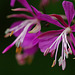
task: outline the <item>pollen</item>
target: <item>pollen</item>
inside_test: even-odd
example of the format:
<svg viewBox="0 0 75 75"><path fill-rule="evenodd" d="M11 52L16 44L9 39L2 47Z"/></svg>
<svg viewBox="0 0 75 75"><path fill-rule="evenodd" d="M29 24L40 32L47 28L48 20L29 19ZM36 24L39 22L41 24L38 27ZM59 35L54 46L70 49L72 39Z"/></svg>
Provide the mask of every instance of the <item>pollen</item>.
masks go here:
<svg viewBox="0 0 75 75"><path fill-rule="evenodd" d="M16 53L20 54L22 51L22 47L17 47L16 49Z"/></svg>
<svg viewBox="0 0 75 75"><path fill-rule="evenodd" d="M56 62L55 61L54 59L52 66L50 67L54 67Z"/></svg>
<svg viewBox="0 0 75 75"><path fill-rule="evenodd" d="M14 31L13 30L10 34L10 37L13 35Z"/></svg>

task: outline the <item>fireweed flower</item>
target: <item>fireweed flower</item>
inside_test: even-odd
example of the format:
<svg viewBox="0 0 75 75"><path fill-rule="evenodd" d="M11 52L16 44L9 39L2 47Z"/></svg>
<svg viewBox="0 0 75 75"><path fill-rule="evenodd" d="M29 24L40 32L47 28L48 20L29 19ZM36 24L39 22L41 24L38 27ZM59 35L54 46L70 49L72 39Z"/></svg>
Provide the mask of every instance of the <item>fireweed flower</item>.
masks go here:
<svg viewBox="0 0 75 75"><path fill-rule="evenodd" d="M16 40L6 48L5 49L2 53L4 53L9 50L14 44L18 42L18 45L19 45L18 47L20 46L20 44L22 44L25 38L26 34L29 28L29 27L33 27L35 25L36 25L32 30L29 31L28 33L36 33L39 32L41 29L40 21L46 21L52 23L58 26L59 25L60 27L64 27L57 20L52 19L51 17L45 14L43 14L36 9L35 7L32 6L30 7L30 5L27 2L26 0L22 0L22 1L21 0L18 0L23 6L27 8L16 8L16 9L12 9L13 11L25 11L28 12L32 14L32 16L29 16L25 14L13 14L13 15L9 15L8 18L11 18L11 17L23 18L28 20L25 20L15 26L15 27L13 27L6 30L5 33L6 34L5 37L12 36L12 34L15 34L17 32L22 29L21 33L17 36ZM34 12L33 11L34 10ZM32 7L32 8L31 8ZM32 9L33 9L33 10ZM35 12L35 13L34 13Z"/></svg>
<svg viewBox="0 0 75 75"><path fill-rule="evenodd" d="M67 1L63 1L62 5L64 9L66 17L67 17L68 23L69 24L66 24L62 17L59 15L55 15L57 14L50 15L56 17L64 26L64 28L60 30L54 30L46 32L42 34L38 37L40 39L39 43L39 47L41 50L41 52L44 52L44 56L48 54L49 53L51 53L51 57L53 57L55 53L55 60L53 62L52 67L54 67L56 63L57 59L57 55L60 42L62 42L62 48L61 55L58 61L59 62L59 66L62 66L62 70L64 70L66 66L66 58L68 58L68 54L72 54L72 51L75 56L75 51L73 45L73 43L75 47L75 39L73 33L74 31L75 33L75 24L71 26L71 21L73 20L74 16L74 7L72 2Z"/></svg>
<svg viewBox="0 0 75 75"><path fill-rule="evenodd" d="M16 45L16 57L18 64L23 65L27 63L29 63L29 65L32 61L34 55L37 51L38 49L38 45L39 39L37 38L40 34L41 32L40 31L37 33L31 33L33 34L29 33L28 32L31 28L32 27L30 27L27 32L27 33L24 40L22 44L20 44L20 41L17 41L15 45ZM20 25L22 21L18 21L18 22L13 23L10 28L12 28L18 25L19 23ZM24 28L21 29L15 33L13 34L17 37L18 37L22 31L23 29ZM22 54L21 52L22 50Z"/></svg>

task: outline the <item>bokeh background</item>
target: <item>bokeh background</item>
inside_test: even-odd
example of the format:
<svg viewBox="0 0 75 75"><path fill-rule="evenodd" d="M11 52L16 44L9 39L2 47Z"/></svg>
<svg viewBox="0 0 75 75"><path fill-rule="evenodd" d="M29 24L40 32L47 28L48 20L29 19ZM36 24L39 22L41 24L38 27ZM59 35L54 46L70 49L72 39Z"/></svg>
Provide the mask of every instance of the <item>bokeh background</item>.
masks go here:
<svg viewBox="0 0 75 75"><path fill-rule="evenodd" d="M32 64L28 65L28 64L22 66L18 65L16 60L15 57L15 46L12 47L9 51L4 54L2 54L2 52L6 46L7 46L16 38L13 36L8 38L4 38L4 31L8 28L9 28L12 23L20 19L11 18L13 19L7 19L6 16L13 13L19 13L17 12L12 12L11 10L12 8L10 6L10 0L0 0L0 75L56 75L54 74L59 75L74 75L75 73L75 60L72 59L75 57L75 56L71 55L69 55L69 57L66 61L67 66L65 70L63 72L61 68L61 67L58 66L58 62L57 65L55 67L51 68L52 63L54 58L51 58L49 53L48 55L44 57L43 55L44 54L40 52L40 51L39 49L37 53L36 53L33 61ZM59 0L58 2L54 3L50 0L50 4L46 7L45 7L47 15L48 14L54 14L52 13L60 14L64 14L64 11L62 7L62 1L64 0ZM27 0L29 3L30 4L34 6L39 10L40 10L39 4L40 2L40 0ZM47 31L51 29L60 29L56 27L57 26L51 25L48 27L47 27L42 24L42 29L43 33L45 31ZM15 7L14 8L18 7L22 7L21 4L20 4L16 1ZM74 0L69 0L67 1L72 1L75 7L75 3ZM59 53L58 57L59 57L61 49L61 46L59 49Z"/></svg>

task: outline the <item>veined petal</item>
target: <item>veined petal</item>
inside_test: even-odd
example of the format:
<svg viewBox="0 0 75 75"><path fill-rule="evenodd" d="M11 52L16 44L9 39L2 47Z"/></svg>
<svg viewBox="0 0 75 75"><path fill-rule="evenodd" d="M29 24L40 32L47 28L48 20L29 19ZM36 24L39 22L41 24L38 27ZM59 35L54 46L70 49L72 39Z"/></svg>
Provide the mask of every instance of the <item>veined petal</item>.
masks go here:
<svg viewBox="0 0 75 75"><path fill-rule="evenodd" d="M33 19L33 17L23 14L11 14L13 15L8 15L7 18L22 18L29 19Z"/></svg>
<svg viewBox="0 0 75 75"><path fill-rule="evenodd" d="M30 11L32 12L32 10L30 6L26 0L18 0L20 3Z"/></svg>
<svg viewBox="0 0 75 75"><path fill-rule="evenodd" d="M22 46L24 49L28 49L31 48L37 44L38 44L39 40L37 37L41 34L40 30L38 33L27 33L23 43L22 42Z"/></svg>
<svg viewBox="0 0 75 75"><path fill-rule="evenodd" d="M63 5L64 10L67 17L69 26L70 26L71 22L74 17L74 7L72 2L67 1L63 1L62 5Z"/></svg>
<svg viewBox="0 0 75 75"><path fill-rule="evenodd" d="M36 9L36 8L32 6L33 9L36 14L38 19L44 21L46 21L53 24L58 26L62 28L66 28L60 24L57 20L55 20L48 15L44 14L43 14Z"/></svg>
<svg viewBox="0 0 75 75"><path fill-rule="evenodd" d="M66 28L60 24L57 20L55 20L48 15L44 14L40 14L36 17L39 17L37 18L43 21L46 21L55 25L62 28Z"/></svg>
<svg viewBox="0 0 75 75"><path fill-rule="evenodd" d="M15 3L16 0L11 0L10 6L11 5L13 7Z"/></svg>
<svg viewBox="0 0 75 75"><path fill-rule="evenodd" d="M55 17L66 27L68 27L68 26L60 15L55 14L51 14L50 16L54 16Z"/></svg>
<svg viewBox="0 0 75 75"><path fill-rule="evenodd" d="M51 38L59 34L63 31L63 29L61 30L54 30L45 32L38 36L39 39L46 39L51 37Z"/></svg>
<svg viewBox="0 0 75 75"><path fill-rule="evenodd" d="M45 52L46 48L47 50L57 38L57 36L56 36L52 38L50 38L50 37L46 39L39 39L39 47L41 51L41 52ZM51 48L49 52L53 52L51 51L56 49L55 44L54 44L52 48Z"/></svg>

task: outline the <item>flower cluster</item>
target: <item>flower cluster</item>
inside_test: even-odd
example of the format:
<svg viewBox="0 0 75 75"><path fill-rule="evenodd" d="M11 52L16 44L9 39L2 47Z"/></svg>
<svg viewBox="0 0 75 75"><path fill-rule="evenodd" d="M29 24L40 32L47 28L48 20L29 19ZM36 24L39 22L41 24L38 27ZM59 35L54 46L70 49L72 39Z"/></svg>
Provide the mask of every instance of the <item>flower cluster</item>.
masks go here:
<svg viewBox="0 0 75 75"><path fill-rule="evenodd" d="M29 3L25 0L17 0L18 2L24 6L24 8L16 8L11 10L14 11L22 11L27 12L31 14L31 16L24 14L14 14L6 16L9 18L14 18L12 17L18 18L22 18L25 20L22 20L15 22L5 31L5 35L4 37L6 38L13 35L17 38L10 44L10 45L6 47L2 53L4 54L6 52L14 45L16 46L16 58L18 62L18 64L22 65L26 63L31 63L34 55L38 50L40 47L41 52L43 52L45 57L49 52L52 58L55 54L55 58L51 67L54 67L56 65L57 59L60 67L61 65L63 71L66 67L66 59L70 56L68 55L73 53L75 56L75 49L74 51L75 42L75 38L73 34L75 31L75 24L71 25L71 23L75 15L75 12L74 7L72 2L67 1L63 1L62 4L66 16L65 16L62 17L61 15L53 14L47 15L49 14L44 14L36 9L34 6L27 4ZM45 21L46 23L50 23L59 27L63 29L57 30L51 30L43 33L42 31L41 33L41 21ZM46 6L49 2L49 0L42 0L40 4L42 8L43 7ZM60 55L59 60L57 57L59 46L61 42L62 44L62 49L60 50L61 52L61 57ZM13 7L15 3L16 0L11 0L10 6L11 5ZM66 17L68 21L68 25L64 20L64 18Z"/></svg>

